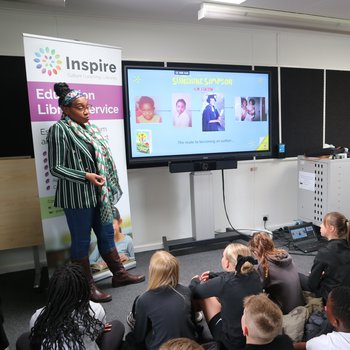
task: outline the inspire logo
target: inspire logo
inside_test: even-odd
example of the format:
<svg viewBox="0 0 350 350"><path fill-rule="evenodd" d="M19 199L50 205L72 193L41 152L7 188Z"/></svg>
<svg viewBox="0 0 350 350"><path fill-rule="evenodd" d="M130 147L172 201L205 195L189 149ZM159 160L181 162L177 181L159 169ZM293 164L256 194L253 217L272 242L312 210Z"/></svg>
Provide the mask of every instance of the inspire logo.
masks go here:
<svg viewBox="0 0 350 350"><path fill-rule="evenodd" d="M61 62L60 54L56 53L55 49L51 49L48 47L44 48L40 48L35 54L36 58L34 58L34 62L36 63L36 68L40 70L42 74L48 74L49 76L56 75L57 75L61 68L62 60Z"/></svg>

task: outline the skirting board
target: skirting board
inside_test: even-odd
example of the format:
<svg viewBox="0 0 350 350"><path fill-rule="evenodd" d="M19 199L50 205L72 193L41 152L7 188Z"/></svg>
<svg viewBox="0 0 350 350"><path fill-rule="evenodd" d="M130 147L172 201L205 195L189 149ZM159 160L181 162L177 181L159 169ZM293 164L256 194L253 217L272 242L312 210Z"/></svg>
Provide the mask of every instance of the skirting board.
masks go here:
<svg viewBox="0 0 350 350"><path fill-rule="evenodd" d="M33 260L31 261L25 261L17 264L5 265L1 266L0 270L0 274L22 271L27 270L31 270L35 268L34 262ZM39 261L41 266L46 266L46 261L47 260L43 259Z"/></svg>
<svg viewBox="0 0 350 350"><path fill-rule="evenodd" d="M159 250L163 249L163 243L161 242L159 243L155 243L140 245L138 245L134 247L134 251L137 253L138 252L150 251L155 250Z"/></svg>
<svg viewBox="0 0 350 350"><path fill-rule="evenodd" d="M0 267L0 274L21 271L25 270L34 269L34 261L32 260L27 260L22 262L14 264L8 265L1 264L3 265ZM163 249L163 244L164 243L161 242L157 243L153 243L134 246L136 247L134 249L136 253L140 252L156 250L160 250ZM272 231L279 228L280 227L291 225L292 220L291 222L268 226L268 229ZM46 266L46 260L44 259L40 259L40 263L42 266Z"/></svg>
<svg viewBox="0 0 350 350"><path fill-rule="evenodd" d="M19 259L14 263L6 265L2 262L0 269L0 274L22 271L27 270L31 270L35 268L34 261L33 259L28 259L27 252L22 252L17 248ZM163 243L154 243L152 244L147 244L143 245L135 246L134 250L136 253L139 252L150 251L155 250L159 250L163 249ZM40 266L46 266L47 263L45 258L40 258ZM21 253L25 255L26 260L21 262L21 256L20 258ZM0 251L0 254L6 254L7 250L3 251ZM25 251L30 248L23 248ZM11 251L13 250L8 250ZM44 254L46 253L41 253Z"/></svg>

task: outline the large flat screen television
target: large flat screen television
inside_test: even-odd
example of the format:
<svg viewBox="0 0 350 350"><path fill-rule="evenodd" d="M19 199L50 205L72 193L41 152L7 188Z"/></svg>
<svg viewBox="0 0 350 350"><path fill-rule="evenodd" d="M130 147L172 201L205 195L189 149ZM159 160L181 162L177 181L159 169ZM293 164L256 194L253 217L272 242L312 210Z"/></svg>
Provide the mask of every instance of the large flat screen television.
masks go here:
<svg viewBox="0 0 350 350"><path fill-rule="evenodd" d="M147 166L175 162L195 162L206 160L211 161L227 159L250 159L256 156L271 156L270 76L268 72L197 69L129 66L125 64L124 71L125 101L125 118L128 166Z"/></svg>

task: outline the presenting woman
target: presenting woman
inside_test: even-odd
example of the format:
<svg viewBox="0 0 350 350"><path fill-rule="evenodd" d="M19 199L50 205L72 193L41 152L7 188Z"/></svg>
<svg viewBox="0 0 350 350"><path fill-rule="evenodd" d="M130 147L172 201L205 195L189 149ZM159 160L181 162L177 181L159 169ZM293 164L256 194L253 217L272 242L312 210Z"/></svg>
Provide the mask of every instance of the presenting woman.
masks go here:
<svg viewBox="0 0 350 350"><path fill-rule="evenodd" d="M113 274L111 286L116 287L133 283L138 283L145 280L145 275L131 275L124 268L114 244L113 215L112 208L122 194L115 165L108 144L97 127L89 122L89 107L88 100L81 91L72 89L65 83L55 83L54 88L58 98L58 103L63 112L61 119L50 128L48 135L48 144L50 171L58 180L54 205L64 209L71 236L71 260L81 265L88 279L90 286L90 300L97 302L111 301L111 295L104 293L97 288L93 281L88 256L91 229L94 229L100 254Z"/></svg>

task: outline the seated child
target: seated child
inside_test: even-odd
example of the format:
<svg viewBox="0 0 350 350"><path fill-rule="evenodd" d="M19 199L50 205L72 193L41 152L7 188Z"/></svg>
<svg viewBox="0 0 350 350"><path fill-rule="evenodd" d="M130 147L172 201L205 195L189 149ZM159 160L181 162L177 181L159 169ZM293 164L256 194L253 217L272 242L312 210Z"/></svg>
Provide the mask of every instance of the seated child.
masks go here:
<svg viewBox="0 0 350 350"><path fill-rule="evenodd" d="M4 320L3 313L1 307L1 297L0 299L0 349L7 349L9 345L9 343L3 326Z"/></svg>
<svg viewBox="0 0 350 350"><path fill-rule="evenodd" d="M342 350L346 350L350 349L350 287L340 286L332 290L328 295L326 311L328 321L335 329L335 331L311 339L305 343L294 343L294 349L299 349L316 350L320 349L335 350L341 349Z"/></svg>
<svg viewBox="0 0 350 350"><path fill-rule="evenodd" d="M341 285L346 285L350 268L350 224L348 219L342 214L338 212L331 212L326 214L320 227L321 236L327 239L328 243L323 247L319 249L313 263L309 277L302 274L300 275L302 289L310 291L323 298L324 302L327 300L328 294L334 288Z"/></svg>
<svg viewBox="0 0 350 350"><path fill-rule="evenodd" d="M251 252L247 246L237 243L231 243L225 249L221 261L221 265L224 271L219 273L205 272L200 276L195 276L192 280L190 286L193 296L197 305L202 309L210 331L215 341L219 342L222 349L242 349L245 345L245 338L242 332L241 325L241 319L243 312L243 299L247 296L260 293L262 292L262 285L258 274L254 268L253 264L257 261L251 256Z"/></svg>
<svg viewBox="0 0 350 350"><path fill-rule="evenodd" d="M151 97L147 96L143 96L139 99L138 104L138 111L136 119L136 123L161 123L162 121L161 116L155 114L155 105L154 101Z"/></svg>
<svg viewBox="0 0 350 350"><path fill-rule="evenodd" d="M301 306L305 304L300 283L299 274L291 256L288 252L280 248L276 248L272 239L269 235L264 232L255 232L249 242L248 245L259 262L258 270L265 292L269 295L270 299L276 303L281 309L283 314L287 314L297 306Z"/></svg>
<svg viewBox="0 0 350 350"><path fill-rule="evenodd" d="M113 220L114 236L115 244L119 254L122 263L126 263L130 259L135 259L134 248L132 238L128 235L123 235L121 227L122 221L123 221L117 208L113 208ZM103 260L99 253L97 245L90 255L89 259L91 265L98 265L99 270L102 270L107 267L106 263Z"/></svg>
<svg viewBox="0 0 350 350"><path fill-rule="evenodd" d="M194 340L187 338L175 338L166 342L160 346L159 350L204 350L204 348L196 342Z"/></svg>
<svg viewBox="0 0 350 350"><path fill-rule="evenodd" d="M134 318L133 323L133 331L126 335L126 344L136 349L142 349L145 347L149 350L158 350L161 345L170 339L182 337L194 339L196 335L196 330L192 318L193 318L191 301L191 293L189 288L184 286L179 283L179 262L173 255L165 251L157 251L152 255L149 266L149 273L148 286L147 290L136 299L133 306L134 313L128 316L127 322L130 325L131 318Z"/></svg>
<svg viewBox="0 0 350 350"><path fill-rule="evenodd" d="M282 331L282 326L283 316L279 307L268 298L266 294L260 293L262 294L249 296L244 299L244 312L241 321L242 329L243 333L246 337L246 345L245 349L282 350L292 350L293 346L292 342L288 336L284 335L280 335Z"/></svg>
<svg viewBox="0 0 350 350"><path fill-rule="evenodd" d="M18 339L16 343L16 349L20 350L29 349L39 349L43 350L60 349L85 349L118 350L121 348L124 331L124 326L120 321L116 320L109 323L106 322L106 314L101 304L90 301L90 289L89 282L81 267L76 264L71 264L66 266L56 269L49 282L47 295L48 299L46 305L35 312L31 318L30 323L30 332L23 333Z"/></svg>

